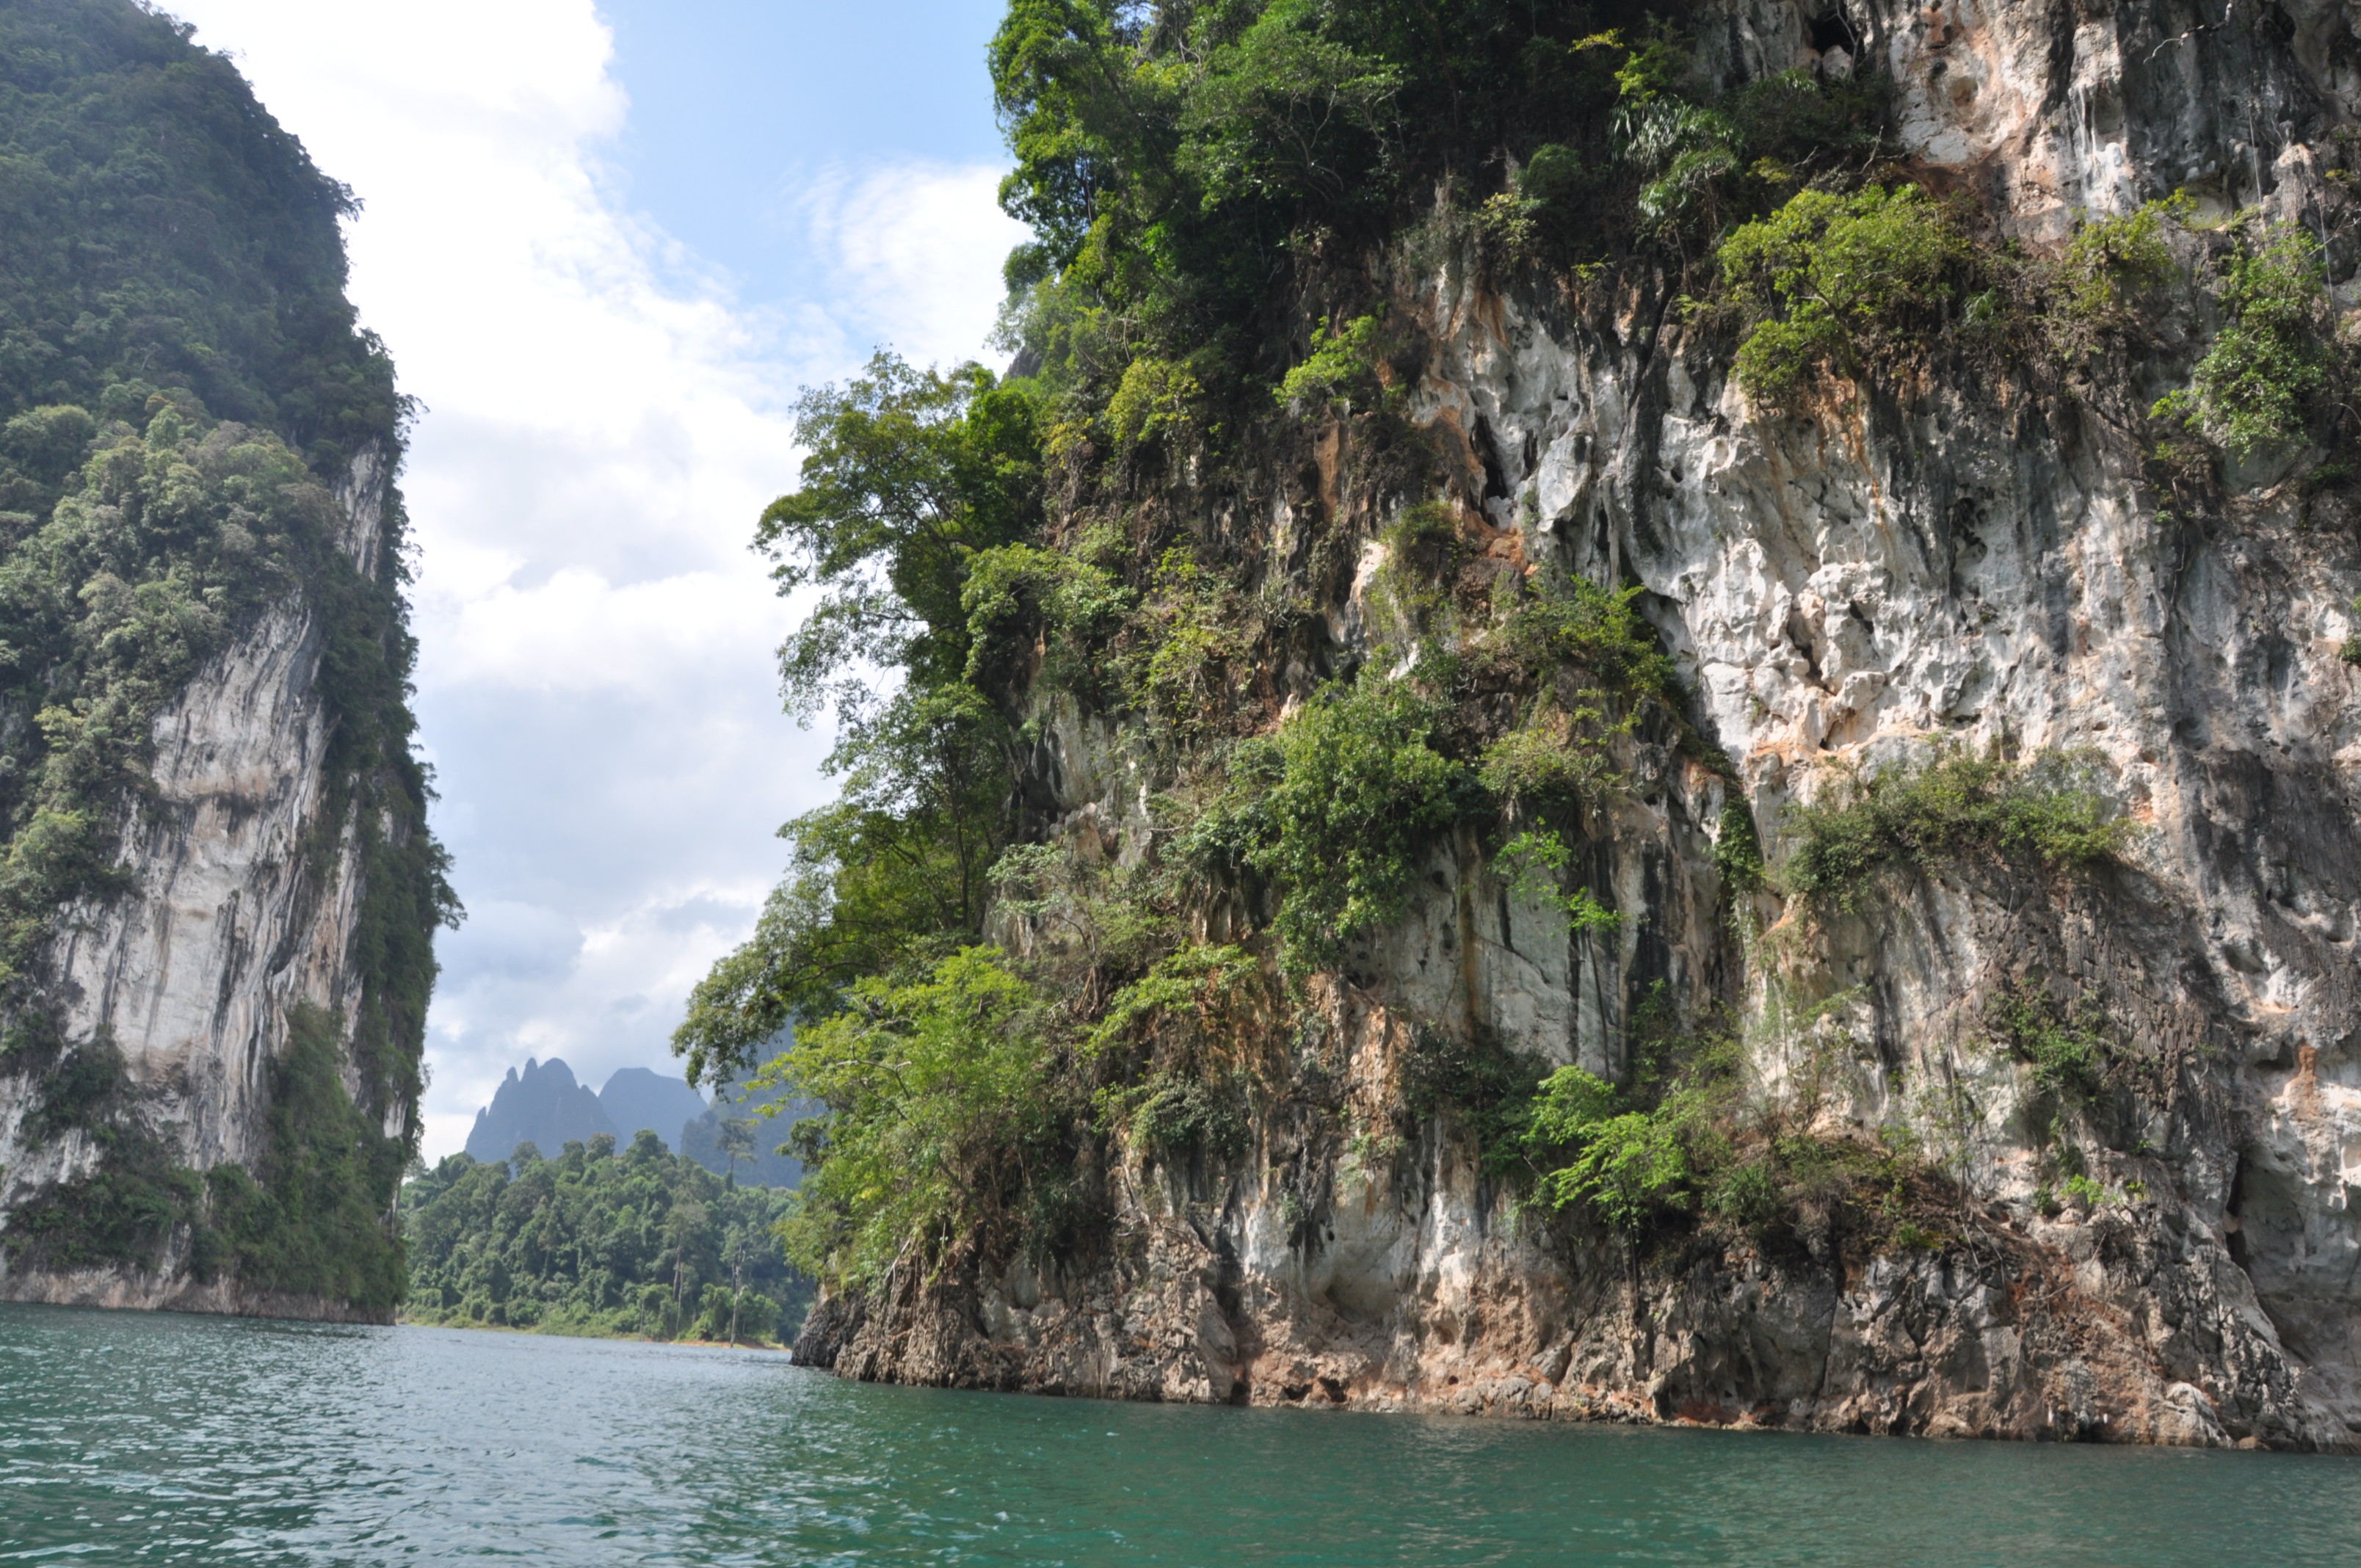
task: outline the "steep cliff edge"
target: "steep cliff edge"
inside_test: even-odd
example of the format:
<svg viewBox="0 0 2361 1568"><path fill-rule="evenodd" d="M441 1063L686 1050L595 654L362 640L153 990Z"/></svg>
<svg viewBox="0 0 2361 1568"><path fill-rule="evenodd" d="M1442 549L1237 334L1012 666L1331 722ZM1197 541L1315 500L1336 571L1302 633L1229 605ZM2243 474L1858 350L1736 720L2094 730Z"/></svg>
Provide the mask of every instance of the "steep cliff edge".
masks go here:
<svg viewBox="0 0 2361 1568"><path fill-rule="evenodd" d="M1 429L0 799L6 832L0 956L0 1297L388 1321L403 1286L401 1244L391 1213L400 1171L413 1150L432 927L453 909L410 745L399 467L401 409L382 349L353 324L337 223L352 203L264 114L235 71L168 18L126 5L31 5L0 23L7 81L0 130L19 175L6 188L5 429Z"/></svg>
<svg viewBox="0 0 2361 1568"><path fill-rule="evenodd" d="M1033 291L1013 375L956 407L971 452L1027 397L1042 431L1039 517L974 484L954 615L930 609L914 548L892 585L925 628L905 667L996 703L1014 769L1006 841L977 852L973 919L872 959L847 1010L829 983L882 928L883 885L845 871L874 827L816 817L763 933L701 991L682 1044L708 1061L746 1055L783 1016L817 1019L775 1071L829 1103L797 1244L833 1280L797 1351L849 1376L1068 1393L1937 1434L2349 1449L2361 1427L2361 1242L2347 1205L2361 1046L2355 948L2361 567L2343 411L2358 18L2332 5L1720 5L1485 10L1422 54L1357 13L1272 5L1246 21L1170 6L1131 33L1016 6L994 57L1021 162L1011 200L1045 239L1011 274ZM1308 190L1246 284L1208 260L1170 201L1124 249L1133 195L1177 168L1203 214ZM831 580L850 449L815 442L803 488L764 520L789 586ZM1365 115L1368 162L1253 140L1316 77L1329 128ZM1221 344L1277 340L1281 415L1223 398ZM1409 170L1434 203L1376 239L1358 192ZM849 433L902 395L883 369L807 434ZM1177 81L1201 95L1134 148L1114 128ZM1135 96L1096 120L1081 60L1132 75ZM1479 127L1439 175L1418 154L1450 124ZM788 649L789 686L831 669L817 638ZM872 808L878 749L847 756L856 804ZM1541 105L1480 126L1482 93ZM955 721L940 707L904 720L939 743Z"/></svg>

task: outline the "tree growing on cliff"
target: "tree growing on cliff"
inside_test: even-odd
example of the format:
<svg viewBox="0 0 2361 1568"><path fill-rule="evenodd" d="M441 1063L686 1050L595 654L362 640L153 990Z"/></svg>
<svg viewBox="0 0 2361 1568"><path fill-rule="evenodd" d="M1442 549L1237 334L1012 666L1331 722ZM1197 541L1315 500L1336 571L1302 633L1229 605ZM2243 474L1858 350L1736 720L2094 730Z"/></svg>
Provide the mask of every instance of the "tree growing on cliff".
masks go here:
<svg viewBox="0 0 2361 1568"><path fill-rule="evenodd" d="M799 405L798 436L807 448L800 488L766 509L755 537L783 595L817 587L820 601L779 652L786 707L802 718L833 706L840 732L825 770L844 782L838 800L782 828L790 847L790 873L767 902L753 937L697 985L675 1040L694 1082L726 1082L794 1021L822 1018L855 981L945 953L980 935L988 890L985 873L1006 840L1010 771L1005 718L966 679L972 654L967 585L980 554L1029 535L1040 520L1038 406L1024 385L1000 385L978 367L920 372L883 353L850 385L808 392Z"/></svg>
<svg viewBox="0 0 2361 1568"><path fill-rule="evenodd" d="M2191 386L2168 395L2154 405L2153 417L2194 426L2237 457L2245 458L2301 442L2333 377L2335 338L2325 267L2317 240L2301 226L2267 230L2258 244L2240 247L2224 265L2215 296L2226 319L2191 373Z"/></svg>
<svg viewBox="0 0 2361 1568"><path fill-rule="evenodd" d="M1631 251L1679 274L1717 225L1757 213L1864 150L1871 94L1795 76L1726 93L1694 69L1695 43L1650 5L1257 2L1150 9L1099 0L1012 0L989 59L1015 160L1002 200L1034 233L1008 263L1010 377L915 371L888 359L803 403L804 481L760 525L783 589L821 592L819 609L781 652L790 707L840 711L842 800L788 827L794 861L751 940L700 984L675 1042L698 1079L726 1075L797 1025L771 1075L829 1106L796 1135L810 1177L788 1234L804 1264L842 1280L1080 1235L1117 1158L1233 1158L1246 1144L1253 1073L1208 1021L1299 1017L1305 985L1402 921L1443 845L1488 860L1502 892L1588 936L1620 928L1568 839L1624 784L1615 751L1661 740L1704 756L1660 637L1630 591L1496 549L1499 498L1452 471L1409 421L1422 345L1375 295L1396 267L1434 275L1486 201L1506 197L1531 240L1518 266ZM1317 625L1369 544L1383 551L1384 616L1364 648ZM1119 779L1121 836L1061 798L1070 769ZM1878 192L1879 210L1833 215L1869 227L1920 215L1917 195ZM1371 493L1329 494L1332 480L1383 448ZM1287 497L1285 544L1260 519Z"/></svg>

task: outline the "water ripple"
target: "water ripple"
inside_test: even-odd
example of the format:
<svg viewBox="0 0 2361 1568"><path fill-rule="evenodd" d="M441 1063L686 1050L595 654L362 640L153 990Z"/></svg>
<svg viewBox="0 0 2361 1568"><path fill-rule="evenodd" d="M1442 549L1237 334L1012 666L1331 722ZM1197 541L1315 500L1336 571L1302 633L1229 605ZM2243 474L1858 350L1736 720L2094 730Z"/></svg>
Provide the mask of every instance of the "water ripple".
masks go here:
<svg viewBox="0 0 2361 1568"><path fill-rule="evenodd" d="M1305 1568L1501 1564L1926 1564L1932 1568L2351 1563L2361 1540L2361 1464L2277 1456L1522 1427L1468 1421L1111 1405L856 1387L788 1366L774 1354L429 1330L303 1325L0 1305L0 1562L367 1564L509 1559L563 1564L1172 1564Z"/></svg>

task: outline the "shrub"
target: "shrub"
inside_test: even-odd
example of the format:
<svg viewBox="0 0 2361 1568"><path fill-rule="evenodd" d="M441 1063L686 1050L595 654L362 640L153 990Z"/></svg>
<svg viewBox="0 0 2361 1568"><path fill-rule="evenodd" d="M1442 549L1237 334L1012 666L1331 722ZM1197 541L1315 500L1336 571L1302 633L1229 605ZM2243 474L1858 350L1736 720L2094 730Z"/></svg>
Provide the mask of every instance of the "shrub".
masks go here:
<svg viewBox="0 0 2361 1568"><path fill-rule="evenodd" d="M1734 1161L1730 1128L1737 1112L1742 1049L1735 1036L1718 1027L1686 1029L1661 981L1634 1006L1625 1032L1631 1082L1621 1090L1578 1067L1561 1068L1541 1082L1516 1137L1523 1162L1538 1175L1534 1197L1551 1210L1579 1206L1594 1218L1630 1238L1676 1215L1695 1213L1701 1197L1719 1193ZM1757 1203L1747 1177L1725 1198L1711 1199L1717 1208Z"/></svg>
<svg viewBox="0 0 2361 1568"><path fill-rule="evenodd" d="M2080 223L2059 267L2066 313L2079 322L2098 324L2112 322L2132 295L2151 291L2169 284L2179 271L2165 236L2166 223L2182 221L2194 206L2184 193L2147 203L2132 212Z"/></svg>
<svg viewBox="0 0 2361 1568"><path fill-rule="evenodd" d="M1817 373L1857 378L1913 360L1932 342L1973 262L1971 244L1948 210L1916 186L1871 187L1846 196L1813 189L1799 192L1771 216L1741 225L1719 248L1722 287L1747 323L1734 366L1738 380L1751 397L1767 401L1795 393Z"/></svg>
<svg viewBox="0 0 2361 1568"><path fill-rule="evenodd" d="M1100 673L1105 661L1093 655L1114 632L1131 606L1131 594L1106 573L1061 552L1018 543L975 552L961 598L967 619L969 648L964 679L983 690L1022 689L1025 685L1095 692L1104 684ZM1038 669L1028 668L1038 641L1041 657Z"/></svg>
<svg viewBox="0 0 2361 1568"><path fill-rule="evenodd" d="M1784 1197L1776 1172L1767 1161L1754 1160L1734 1165L1717 1175L1705 1206L1715 1218L1741 1231L1759 1233L1773 1223L1780 1213Z"/></svg>
<svg viewBox="0 0 2361 1568"><path fill-rule="evenodd" d="M1202 389L1187 367L1148 355L1132 360L1106 406L1106 423L1118 448L1128 451L1183 432L1191 424L1192 409L1203 396Z"/></svg>
<svg viewBox="0 0 2361 1568"><path fill-rule="evenodd" d="M2065 1183L2065 1195L2070 1201L2077 1201L2091 1209L2100 1208L2115 1196L2101 1183L2087 1175L2077 1174L2068 1178Z"/></svg>
<svg viewBox="0 0 2361 1568"><path fill-rule="evenodd" d="M1620 927L1624 916L1599 904L1587 889L1563 890L1563 879L1572 856L1569 849L1556 833L1526 831L1516 836L1502 848L1496 862L1511 893L1547 905L1563 916L1569 935L1588 931L1610 931Z"/></svg>
<svg viewBox="0 0 2361 1568"><path fill-rule="evenodd" d="M1134 622L1142 639L1153 647L1142 664L1133 656L1135 698L1154 718L1184 740L1217 724L1226 705L1233 671L1246 660L1249 646L1235 626L1237 611L1235 590L1225 578L1201 566L1187 549L1176 547L1164 554L1147 600Z"/></svg>
<svg viewBox="0 0 2361 1568"><path fill-rule="evenodd" d="M1742 795L1732 786L1725 797L1713 851L1713 861L1726 885L1737 893L1752 893L1764 886L1766 876L1760 839L1752 813Z"/></svg>
<svg viewBox="0 0 2361 1568"><path fill-rule="evenodd" d="M1382 318L1374 314L1332 324L1329 317L1321 318L1309 357L1288 371L1276 393L1279 403L1300 413L1320 409L1341 414L1369 411L1384 405L1389 396L1380 376Z"/></svg>
<svg viewBox="0 0 2361 1568"><path fill-rule="evenodd" d="M1247 1149L1251 1131L1242 1083L1234 1078L1212 1080L1199 1074L1168 1071L1156 1074L1137 1087L1104 1097L1104 1107L1122 1127L1134 1146L1169 1158L1200 1149L1215 1159L1234 1159Z"/></svg>
<svg viewBox="0 0 2361 1568"><path fill-rule="evenodd" d="M1503 804L1594 804L1622 782L1609 752L1613 738L1631 733L1652 701L1677 714L1679 687L1672 662L1662 651L1653 629L1636 610L1637 587L1611 591L1578 576L1538 586L1519 604L1477 658L1505 664L1521 678L1542 684L1527 722L1488 745L1479 762L1480 781ZM1598 684L1576 684L1565 677L1570 670Z"/></svg>
<svg viewBox="0 0 2361 1568"><path fill-rule="evenodd" d="M1582 1131L1580 1150L1570 1164L1548 1174L1541 1184L1542 1198L1558 1208L1582 1201L1606 1223L1628 1234L1637 1232L1663 1210L1687 1210L1693 1201L1691 1167L1677 1128L1661 1115L1632 1112L1594 1123Z"/></svg>
<svg viewBox="0 0 2361 1568"><path fill-rule="evenodd" d="M1438 707L1405 684L1367 677L1350 688L1329 688L1309 702L1269 740L1255 742L1240 760L1246 771L1260 767L1273 782L1250 808L1257 841L1245 858L1252 868L1277 880L1282 894L1276 924L1290 969L1300 971L1334 959L1354 937L1395 924L1405 912L1411 889L1436 839L1456 821L1469 781L1466 768L1432 747Z"/></svg>
<svg viewBox="0 0 2361 1568"><path fill-rule="evenodd" d="M1069 1115L1046 1059L1043 998L990 948L972 947L946 958L915 978L870 977L851 987L843 1011L796 1036L794 1045L755 1081L783 1083L829 1107L825 1120L798 1128L798 1149L807 1164L802 1207L781 1230L791 1258L815 1276L864 1284L877 1276L912 1242L928 1257L1021 1200L1026 1173L1059 1145Z"/></svg>
<svg viewBox="0 0 2361 1568"><path fill-rule="evenodd" d="M1537 1189L1540 1201L1557 1210L1582 1202L1601 1221L1629 1236L1663 1212L1686 1210L1693 1201L1691 1165L1682 1137L1683 1104L1653 1113L1628 1109L1613 1086L1578 1067L1565 1067L1543 1080L1525 1136L1530 1145L1572 1150L1572 1159L1542 1176Z"/></svg>
<svg viewBox="0 0 2361 1568"><path fill-rule="evenodd" d="M1612 764L1602 735L1577 733L1576 726L1580 719L1598 719L1598 709L1584 708L1574 714L1549 714L1490 744L1485 751L1479 765L1479 778L1486 790L1504 803L1596 803L1619 784L1621 776Z"/></svg>
<svg viewBox="0 0 2361 1568"><path fill-rule="evenodd" d="M1664 652L1655 630L1640 612L1635 602L1644 589L1637 585L1618 590L1605 588L1580 576L1541 582L1510 616L1500 633L1502 647L1530 671L1545 671L1567 664L1587 673L1629 708L1650 699L1677 707L1679 686L1674 663Z"/></svg>
<svg viewBox="0 0 2361 1568"><path fill-rule="evenodd" d="M1540 1055L1514 1050L1486 1031L1466 1036L1422 1025L1414 1028L1401 1064L1402 1111L1413 1124L1447 1113L1473 1141L1484 1168L1492 1175L1529 1181L1538 1169L1532 1157L1529 1137L1535 1091L1550 1066Z"/></svg>
<svg viewBox="0 0 2361 1568"><path fill-rule="evenodd" d="M2329 385L2331 367L2326 274L2317 241L2301 227L2288 227L2268 237L2258 250L2240 253L2227 264L2217 296L2229 319L2193 371L2191 386L2158 400L2153 417L2188 423L2238 457L2295 444L2304 436L2312 408Z"/></svg>
<svg viewBox="0 0 2361 1568"><path fill-rule="evenodd" d="M1160 959L1146 975L1118 990L1089 1037L1086 1049L1093 1055L1104 1052L1169 1018L1186 1016L1195 1019L1217 1018L1237 1003L1240 992L1259 979L1259 969L1241 947L1191 944Z"/></svg>
<svg viewBox="0 0 2361 1568"><path fill-rule="evenodd" d="M41 1075L38 1102L24 1120L27 1142L38 1148L77 1128L102 1133L109 1117L129 1095L125 1060L111 1039L102 1036L77 1047Z"/></svg>
<svg viewBox="0 0 2361 1568"><path fill-rule="evenodd" d="M1416 634L1449 608L1452 580L1466 554L1455 509L1445 503L1428 501L1406 507L1396 522L1378 535L1385 557L1375 576L1373 598L1380 602L1403 623L1404 630Z"/></svg>
<svg viewBox="0 0 2361 1568"><path fill-rule="evenodd" d="M2105 1009L2086 996L2069 1011L2046 992L2026 994L2011 991L1996 999L1987 1013L1990 1025L2009 1052L2032 1068L2037 1093L2072 1100L2082 1099L2098 1091L2115 1045Z"/></svg>
<svg viewBox="0 0 2361 1568"><path fill-rule="evenodd" d="M1817 802L1790 808L1787 823L1798 840L1782 872L1790 892L1847 911L1855 907L1875 874L1895 862L1924 871L1971 854L2026 859L2051 868L2089 865L2120 856L2133 830L2092 784L2093 764L2085 757L2049 752L2022 765L1987 755L1949 752L1921 768L1894 767L1868 776L1846 775Z"/></svg>
<svg viewBox="0 0 2361 1568"><path fill-rule="evenodd" d="M202 1203L203 1181L195 1173L176 1165L162 1142L135 1128L114 1139L106 1163L95 1172L56 1184L12 1210L0 1249L11 1265L59 1270L97 1266L154 1267L175 1230L192 1222Z"/></svg>

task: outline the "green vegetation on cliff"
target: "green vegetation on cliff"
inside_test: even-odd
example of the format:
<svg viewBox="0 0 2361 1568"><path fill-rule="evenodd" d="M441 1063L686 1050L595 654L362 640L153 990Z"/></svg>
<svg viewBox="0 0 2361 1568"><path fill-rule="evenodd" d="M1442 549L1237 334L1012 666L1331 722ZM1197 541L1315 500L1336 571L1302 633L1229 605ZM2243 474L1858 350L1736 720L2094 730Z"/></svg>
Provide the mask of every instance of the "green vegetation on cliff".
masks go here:
<svg viewBox="0 0 2361 1568"><path fill-rule="evenodd" d="M447 1157L402 1188L410 1272L406 1321L462 1326L496 1326L590 1336L729 1339L752 1343L792 1335L810 1294L808 1283L785 1265L774 1231L795 1208L787 1192L730 1184L689 1158L670 1155L653 1134L642 1131L623 1149L605 1134L546 1159L526 1144L511 1163L478 1163L464 1154Z"/></svg>
<svg viewBox="0 0 2361 1568"><path fill-rule="evenodd" d="M21 1263L158 1265L180 1244L198 1273L384 1308L400 1294L401 1245L388 1228L396 1175L414 1136L415 1108L434 926L456 916L443 854L425 827L426 773L412 753L402 503L389 485L366 565L355 560L340 486L367 506L400 465L404 409L381 345L354 325L339 226L352 202L262 110L229 62L192 44L187 27L124 0L30 0L0 12L0 1073L35 1086L34 1142L84 1131L104 1154L98 1171L17 1205L0 1240ZM174 1169L112 1042L66 1038L48 956L66 906L126 892L137 872L118 863L122 828L148 791L154 718L267 610L284 605L308 613L326 720L325 809L301 857L315 904L346 873L361 878L357 927L347 957L360 978L357 1013L342 1020L297 1009L271 1077L275 1101L259 1188L244 1171ZM347 1036L361 1086L357 1103L345 1091L339 1063ZM348 828L358 863L338 865Z"/></svg>
<svg viewBox="0 0 2361 1568"><path fill-rule="evenodd" d="M54 1187L15 1211L0 1241L12 1266L62 1270L133 1263L152 1266L176 1240L186 1244L186 1268L201 1282L232 1278L247 1287L342 1301L374 1311L390 1311L406 1286L402 1247L385 1222L407 1148L356 1107L339 1078L341 1019L302 1004L292 1010L286 1045L272 1064L261 1178L228 1161L201 1175L178 1165L158 1132L147 1124L117 1050L105 1040L77 1047L52 1069L33 1117L35 1138L45 1141L72 1128L85 1131L104 1152L98 1169Z"/></svg>
<svg viewBox="0 0 2361 1568"><path fill-rule="evenodd" d="M16 0L0 17L0 407L9 414L45 405L75 404L104 419L138 420L157 389L185 389L216 417L276 431L322 474L388 438L401 415L390 363L375 339L356 330L338 220L354 210L351 193L313 169L299 142L265 113L228 60L193 46L188 27L126 0ZM43 511L33 499L58 479L26 469L13 449L0 478L0 510ZM80 454L52 448L77 467Z"/></svg>
<svg viewBox="0 0 2361 1568"><path fill-rule="evenodd" d="M1840 774L1809 805L1793 809L1787 821L1796 846L1784 866L1784 881L1797 894L1839 907L1854 908L1882 870L1899 865L1926 872L1955 861L1982 858L2058 868L2087 866L2118 858L2129 844L2134 828L2096 784L2094 762L2087 756L2047 752L2024 762L1951 751L1921 765Z"/></svg>
<svg viewBox="0 0 2361 1568"><path fill-rule="evenodd" d="M1593 952L1649 921L1603 884L1609 836L1673 768L1730 783L1712 859L1737 933L1741 900L1773 892L1845 905L1878 876L1973 854L2055 866L2115 854L2126 829L2069 764L1952 761L1853 781L1787 821L1753 820L1731 763L1698 729L1648 593L1566 567L1592 555L1536 527L1537 495L1510 495L1474 411L1414 413L1433 355L1418 304L1446 276L1576 320L1602 353L1721 355L1750 397L1813 409L1824 384L1905 386L1913 368L1971 352L2050 384L2136 337L2188 241L2175 203L2087 225L2061 256L2034 259L1993 243L1971 203L1937 199L1894 160L1879 79L1709 81L1684 5L1243 0L1142 6L1095 0L1012 0L990 58L1016 163L1002 201L1034 234L1008 260L1010 373L917 371L889 357L802 404L803 481L760 524L783 590L819 588L820 609L782 652L790 709L837 708L840 803L787 825L791 868L754 937L700 985L675 1044L705 1081L759 1062L789 1023L798 1036L768 1075L829 1107L798 1129L806 1201L783 1234L813 1275L863 1284L905 1257L934 1267L1018 1249L1082 1260L1109 1245L1110 1171L1127 1161L1186 1170L1243 1157L1251 1129L1309 1105L1368 1152L1455 1125L1529 1207L1625 1236L1706 1223L1759 1229L1874 1187L1890 1220L1919 1167L1906 1147L1829 1147L1743 1102L1735 1033L1669 1016L1639 971L1606 1007L1628 1047L1614 1083L1500 1051L1466 1020L1425 1021L1383 1116L1338 1097L1324 998L1377 982L1390 934L1455 885L1462 938L1479 902ZM1074 768L1095 775L1120 822L1052 798Z"/></svg>

